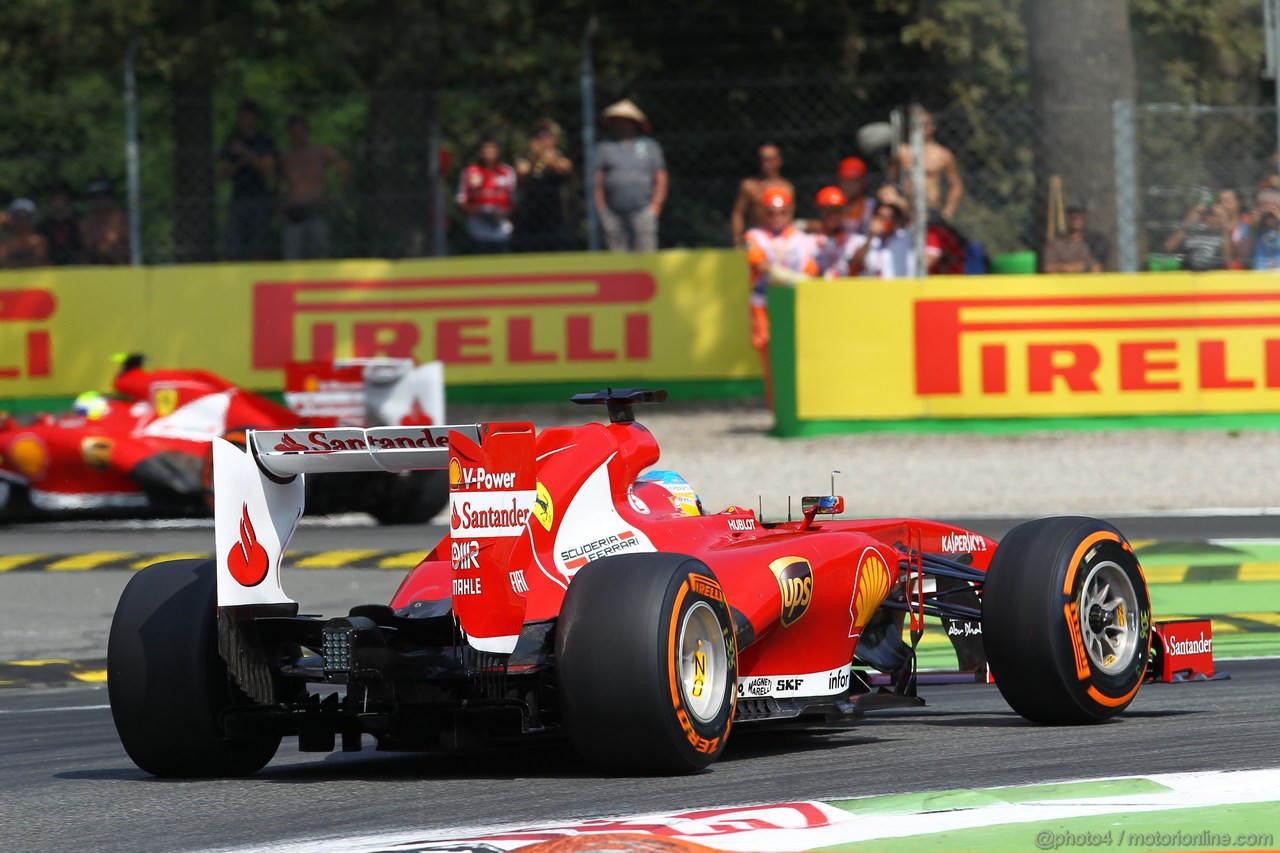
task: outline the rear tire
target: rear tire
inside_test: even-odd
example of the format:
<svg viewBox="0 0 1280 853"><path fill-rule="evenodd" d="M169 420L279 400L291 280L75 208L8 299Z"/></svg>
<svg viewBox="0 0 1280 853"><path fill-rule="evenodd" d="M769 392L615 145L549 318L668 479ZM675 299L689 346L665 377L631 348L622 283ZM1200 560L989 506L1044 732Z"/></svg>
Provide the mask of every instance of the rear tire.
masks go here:
<svg viewBox="0 0 1280 853"><path fill-rule="evenodd" d="M728 737L737 699L736 639L724 594L710 569L701 561L681 554L647 553L602 558L580 569L569 586L557 624L556 655L563 714L571 742L583 759L612 771L686 773L705 768L720 756Z"/></svg>
<svg viewBox="0 0 1280 853"><path fill-rule="evenodd" d="M449 488L446 471L437 470L403 472L399 474L388 474L385 489L381 490L369 512L380 524L387 525L418 524L428 522L442 511L449 502Z"/></svg>
<svg viewBox="0 0 1280 853"><path fill-rule="evenodd" d="M1136 557L1124 537L1111 525L1093 518L1063 517L1034 520L1014 528L997 547L984 584L982 611L983 643L995 682L1009 705L1024 718L1044 724L1075 724L1096 722L1118 715L1130 704L1143 680L1150 659L1151 611L1148 591Z"/></svg>
<svg viewBox="0 0 1280 853"><path fill-rule="evenodd" d="M129 581L118 603L111 626L108 650L108 694L115 726L128 756L144 771L160 777L218 777L246 775L255 772L270 761L281 742L279 733L227 736L223 712L231 706L253 704L232 683L225 664L217 650L216 605L216 566L212 560L182 560L156 564L140 571Z"/></svg>

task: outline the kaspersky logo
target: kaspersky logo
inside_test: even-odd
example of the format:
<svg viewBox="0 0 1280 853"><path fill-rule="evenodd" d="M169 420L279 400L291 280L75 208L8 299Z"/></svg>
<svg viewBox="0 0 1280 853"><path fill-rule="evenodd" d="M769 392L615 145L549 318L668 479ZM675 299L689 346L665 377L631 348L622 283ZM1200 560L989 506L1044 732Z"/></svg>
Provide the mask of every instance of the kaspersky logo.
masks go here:
<svg viewBox="0 0 1280 853"><path fill-rule="evenodd" d="M337 355L340 341L357 357L388 356L463 365L505 364L534 366L561 363L620 363L648 361L651 349L651 303L658 290L653 276L644 270L524 275L425 277L367 281L261 282L254 284L252 365L257 370L279 369L292 361L330 361ZM607 319L599 309L609 309Z"/></svg>
<svg viewBox="0 0 1280 853"><path fill-rule="evenodd" d="M918 300L914 312L916 393L920 396L974 394L988 396L1014 394L1094 395L1107 391L1142 393L1227 390L1280 389L1280 292L1113 295Z"/></svg>

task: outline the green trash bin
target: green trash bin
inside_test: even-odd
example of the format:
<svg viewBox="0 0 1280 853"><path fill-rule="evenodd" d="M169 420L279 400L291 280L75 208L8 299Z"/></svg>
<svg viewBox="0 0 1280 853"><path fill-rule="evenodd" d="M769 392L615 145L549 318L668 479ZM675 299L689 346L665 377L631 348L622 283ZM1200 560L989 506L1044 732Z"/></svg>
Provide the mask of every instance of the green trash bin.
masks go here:
<svg viewBox="0 0 1280 853"><path fill-rule="evenodd" d="M991 262L991 272L995 274L1035 274L1037 270L1037 254L1033 251L1023 251L996 255Z"/></svg>

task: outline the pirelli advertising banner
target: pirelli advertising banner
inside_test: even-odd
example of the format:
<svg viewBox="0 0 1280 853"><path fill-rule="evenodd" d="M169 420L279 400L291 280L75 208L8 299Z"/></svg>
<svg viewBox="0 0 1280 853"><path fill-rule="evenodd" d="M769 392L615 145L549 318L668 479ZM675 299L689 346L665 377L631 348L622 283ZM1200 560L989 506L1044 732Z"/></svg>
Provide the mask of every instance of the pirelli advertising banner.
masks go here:
<svg viewBox="0 0 1280 853"><path fill-rule="evenodd" d="M761 368L748 340L746 265L739 251L702 250L638 255L603 254L520 255L424 261L357 261L296 264L278 263L0 273L0 398L67 395L109 387L113 352L144 351L156 366L210 369L247 388L279 389L287 362L380 355L445 361L449 387L578 383L585 389L623 382L719 382L758 379Z"/></svg>
<svg viewBox="0 0 1280 853"><path fill-rule="evenodd" d="M807 423L888 419L1039 417L1280 412L1280 275L1225 272L1017 277L955 277L894 281L841 280L770 289L779 433L802 434Z"/></svg>

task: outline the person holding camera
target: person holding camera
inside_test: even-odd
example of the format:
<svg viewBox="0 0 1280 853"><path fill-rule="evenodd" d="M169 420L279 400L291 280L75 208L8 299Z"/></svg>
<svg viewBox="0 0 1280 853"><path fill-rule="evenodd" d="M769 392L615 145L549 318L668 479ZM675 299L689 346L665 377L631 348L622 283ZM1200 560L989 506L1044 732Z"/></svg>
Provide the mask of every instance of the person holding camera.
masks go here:
<svg viewBox="0 0 1280 853"><path fill-rule="evenodd" d="M1242 258L1249 270L1274 272L1280 269L1280 194L1272 191L1259 192L1258 201L1247 224L1241 227L1241 239L1235 248L1238 257Z"/></svg>
<svg viewBox="0 0 1280 853"><path fill-rule="evenodd" d="M1234 259L1233 242L1230 223L1223 201L1207 188L1184 218L1178 229L1171 234L1164 244L1164 252L1181 254L1183 269L1195 271L1217 270L1229 267Z"/></svg>

